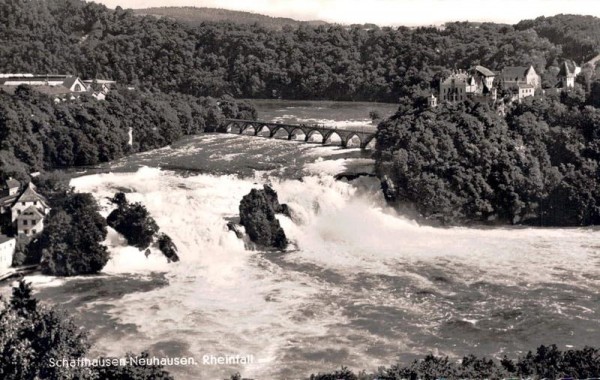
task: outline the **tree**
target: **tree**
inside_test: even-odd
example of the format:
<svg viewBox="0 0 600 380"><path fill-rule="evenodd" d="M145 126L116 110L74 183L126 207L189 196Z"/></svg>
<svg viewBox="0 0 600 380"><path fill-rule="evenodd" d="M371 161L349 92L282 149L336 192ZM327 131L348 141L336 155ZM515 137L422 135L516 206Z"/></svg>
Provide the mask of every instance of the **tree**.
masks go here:
<svg viewBox="0 0 600 380"><path fill-rule="evenodd" d="M64 359L68 360L82 358L89 347L85 333L81 332L72 322L56 309L40 306L32 296L31 285L21 280L18 286L14 291L10 301L0 312L0 347L0 377L7 379L16 378L40 378L65 379L90 378L88 370L81 368L70 368L52 365L52 360Z"/></svg>
<svg viewBox="0 0 600 380"><path fill-rule="evenodd" d="M99 209L92 195L88 193L69 193L62 205L54 208L45 220L45 227L41 234L28 245L27 250L30 256L41 257L41 269L43 273L60 276L68 276L99 273L110 258L107 249L102 243L107 236L106 221L99 213Z"/></svg>
<svg viewBox="0 0 600 380"><path fill-rule="evenodd" d="M125 237L130 245L134 246L142 250L148 248L153 241L154 237L160 229L155 221L150 215L145 206L138 202L130 203L126 200L125 194L121 193L117 193L112 200L118 207L110 213L107 219L108 224Z"/></svg>

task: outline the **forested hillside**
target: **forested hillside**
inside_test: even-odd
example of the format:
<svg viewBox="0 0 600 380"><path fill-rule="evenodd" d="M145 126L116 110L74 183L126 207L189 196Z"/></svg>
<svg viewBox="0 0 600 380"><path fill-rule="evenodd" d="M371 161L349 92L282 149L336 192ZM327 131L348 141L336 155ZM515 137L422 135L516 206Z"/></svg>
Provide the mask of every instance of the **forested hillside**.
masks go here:
<svg viewBox="0 0 600 380"><path fill-rule="evenodd" d="M249 25L257 23L266 28L277 30L282 30L284 26L292 26L296 27L301 24L318 25L324 25L328 23L316 20L303 22L295 20L290 18L274 17L248 12L229 10L225 9L198 7L152 7L154 8L135 9L134 13L141 16L151 15L158 17L166 17L193 26L197 26L205 22L230 22L238 24Z"/></svg>
<svg viewBox="0 0 600 380"><path fill-rule="evenodd" d="M0 90L0 175L3 180L10 175L24 180L31 172L47 169L96 164L117 159L127 154L165 146L187 135L207 131L213 131L224 117L256 118L256 111L244 102L237 102L232 99L197 98L189 95L142 92L117 89L110 92L105 101L98 101L90 96L83 96L78 100L55 103L53 99L26 86L19 86L13 95ZM130 128L133 135L133 145L128 145Z"/></svg>
<svg viewBox="0 0 600 380"><path fill-rule="evenodd" d="M583 89L579 88L557 95L528 98L508 108L506 117L499 116L496 110L488 105L469 101L453 105L443 104L434 109L424 106L424 99L407 99L395 116L381 123L378 128L376 153L378 173L383 180L386 198L393 202L412 204L423 217L445 223L482 222L571 226L600 224L600 87L600 81L595 81L591 93L586 99Z"/></svg>
<svg viewBox="0 0 600 380"><path fill-rule="evenodd" d="M600 20L592 16L570 15L559 15L552 17L540 17L533 20L523 20L514 27L518 30L534 29L540 36L549 39L552 43L562 46L564 55L569 57L577 62L581 64L589 60L600 53Z"/></svg>
<svg viewBox="0 0 600 380"><path fill-rule="evenodd" d="M333 25L286 27L277 31L258 25L245 25L230 23L204 23L193 28L166 18L136 16L132 10L110 10L103 6L78 0L17 0L0 4L0 34L5 42L0 47L0 72L60 72L114 80L139 86L200 96L229 94L235 97L258 97L265 98L397 101L399 97L426 90L450 69L482 64L494 71L504 66L532 63L541 72L558 65L563 57L579 58L568 46L562 46L557 37L551 42L523 23L516 25L452 23L443 28L371 28ZM584 30L581 23L596 25L600 23L597 18L585 19L574 18L566 23L574 30ZM571 33L575 39L582 39L583 34Z"/></svg>

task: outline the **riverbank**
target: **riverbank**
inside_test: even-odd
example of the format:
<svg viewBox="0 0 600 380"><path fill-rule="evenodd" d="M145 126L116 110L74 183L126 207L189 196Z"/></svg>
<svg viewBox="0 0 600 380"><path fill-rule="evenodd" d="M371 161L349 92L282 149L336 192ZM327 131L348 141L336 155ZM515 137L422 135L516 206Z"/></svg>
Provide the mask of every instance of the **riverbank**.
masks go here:
<svg viewBox="0 0 600 380"><path fill-rule="evenodd" d="M15 268L9 268L9 270L3 273L0 273L0 285L8 280L16 277L28 275L34 273L38 269L39 265L31 265L27 266L23 266Z"/></svg>

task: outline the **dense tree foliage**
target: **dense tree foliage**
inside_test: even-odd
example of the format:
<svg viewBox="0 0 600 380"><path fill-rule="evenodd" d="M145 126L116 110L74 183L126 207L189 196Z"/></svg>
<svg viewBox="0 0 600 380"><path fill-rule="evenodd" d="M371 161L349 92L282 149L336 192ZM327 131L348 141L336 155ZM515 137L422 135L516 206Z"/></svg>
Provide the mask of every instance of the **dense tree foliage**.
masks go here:
<svg viewBox="0 0 600 380"><path fill-rule="evenodd" d="M495 24L449 23L443 28L393 28L372 26L308 25L288 26L276 31L258 24L247 25L223 22L206 22L192 28L167 18L145 17L136 16L131 10L109 10L103 6L79 0L16 0L0 4L0 33L5 41L0 48L0 67L9 72L67 72L90 78L112 79L140 87L157 88L164 92L179 92L197 96L274 97L306 99L397 101L398 97L427 89L450 69L481 64L495 71L507 65L533 64L538 71L556 75L561 58L573 58L580 62L580 50L571 51L571 40L556 38L537 21L531 25L523 23L515 26ZM556 18L567 29L583 32L564 32L561 36L571 36L583 45L588 30L596 30L600 24L598 18ZM544 22L549 23L556 19L548 18ZM583 30L581 24L591 25Z"/></svg>
<svg viewBox="0 0 600 380"><path fill-rule="evenodd" d="M523 222L547 225L587 225L600 223L600 148L600 110L588 104L579 88L559 96L527 98L509 108L506 117L500 116L486 104L467 102L455 105L443 104L434 109L425 108L422 101L409 102L392 118L379 124L377 137L377 167L382 178L388 199L414 202L419 212L427 218L453 223L469 220Z"/></svg>
<svg viewBox="0 0 600 380"><path fill-rule="evenodd" d="M357 374L346 368L330 373L312 374L310 380L385 380L418 379L431 380L443 378L450 379L499 379L512 377L520 378L547 379L570 378L578 379L597 378L600 374L600 350L589 347L577 350L560 351L555 345L538 347L535 353L530 351L524 356L515 361L505 357L500 362L471 355L463 358L460 362L451 360L447 357L437 357L429 354L423 360L416 360L407 365L399 363L386 368L381 368L375 373L369 374L362 372Z"/></svg>
<svg viewBox="0 0 600 380"><path fill-rule="evenodd" d="M587 61L600 54L600 20L594 16L572 15L561 15L546 17L542 16L533 20L525 20L518 23L515 27L518 30L524 30L533 29L541 36L562 47L564 54L579 63Z"/></svg>
<svg viewBox="0 0 600 380"><path fill-rule="evenodd" d="M153 241L155 236L158 232L159 228L154 219L152 218L144 205L138 202L130 203L128 202L124 193L120 192L113 197L112 202L118 206L112 211L107 218L107 223L126 238L129 244L142 250L148 248Z"/></svg>
<svg viewBox="0 0 600 380"><path fill-rule="evenodd" d="M55 204L49 215L44 219L45 227L41 234L29 243L26 249L26 263L41 263L41 271L46 274L61 276L68 276L99 273L110 258L107 249L102 243L106 237L107 232L105 219L100 215L98 206L92 195L88 193L69 193L60 205Z"/></svg>
<svg viewBox="0 0 600 380"><path fill-rule="evenodd" d="M219 125L223 118L256 118L256 110L246 102L238 102L228 96L220 100L209 98L197 98L188 95L155 93L118 89L110 92L104 102L83 95L80 99L56 103L50 96L42 94L27 86L19 86L13 95L0 90L0 170L3 176L11 175L24 180L30 172L48 169L85 165L92 165L116 159L133 152L144 151L168 145L184 136L205 131L214 131ZM132 146L128 145L130 129L133 136Z"/></svg>
<svg viewBox="0 0 600 380"><path fill-rule="evenodd" d="M129 244L141 250L147 249L152 244L160 250L170 262L175 262L179 261L178 250L170 236L164 233L159 233L159 227L144 205L138 202L131 203L126 199L126 195L118 191L110 201L117 206L108 216L107 221L108 225L124 236Z"/></svg>
<svg viewBox="0 0 600 380"><path fill-rule="evenodd" d="M0 371L0 379L32 379L36 378L57 379L65 379L86 378L86 373L80 368L73 369L51 365L50 359L57 360L58 358L73 359L82 358L89 347L84 334L67 318L58 310L41 306L32 296L31 287L22 281L14 288L10 302L0 305Z"/></svg>
<svg viewBox="0 0 600 380"><path fill-rule="evenodd" d="M56 365L58 361L83 360L90 346L85 332L60 310L42 305L33 297L30 284L20 281L17 287L13 288L12 296L8 302L0 299L0 378L8 380L17 379L61 379L70 380L119 379L140 380L144 379L169 380L174 379L160 365L135 365L129 362L122 366L97 367ZM139 357L148 357L148 353L142 353Z"/></svg>

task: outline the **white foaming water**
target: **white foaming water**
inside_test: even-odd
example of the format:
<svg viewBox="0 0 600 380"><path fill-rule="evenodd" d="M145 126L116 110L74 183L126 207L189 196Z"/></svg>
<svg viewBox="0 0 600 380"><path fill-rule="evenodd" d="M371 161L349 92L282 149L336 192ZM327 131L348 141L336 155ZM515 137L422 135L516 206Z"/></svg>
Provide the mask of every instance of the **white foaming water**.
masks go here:
<svg viewBox="0 0 600 380"><path fill-rule="evenodd" d="M420 272L414 268L442 271L458 284L489 283L530 289L553 283L594 290L600 283L600 241L598 231L591 229L557 229L505 228L485 229L424 227L397 214L386 206L375 184L364 181L361 187L334 180L330 175L310 175L302 181L271 179L282 203L288 203L294 212L294 221L284 217L279 218L286 233L299 249L282 255L246 250L242 241L224 227L228 218L237 217L239 200L253 188L262 186L262 182L228 176L201 175L184 177L172 172L142 167L137 173L101 174L73 179L72 184L79 191L92 192L108 210L107 198L123 187L131 189L128 200L143 202L164 232L171 236L179 248L181 262L169 264L156 251L148 258L134 248L126 247L114 232L108 237L112 259L104 272L114 274L154 270L167 272L169 286L142 293L132 293L110 303L109 314L120 322L135 324L139 332L118 343L111 337L101 338L94 347L99 353L118 355L127 350L140 351L161 342L183 342L184 352L199 358L204 354L253 354L258 362L246 367L210 367L176 368L182 378L225 378L235 370L242 370L245 377L276 378L282 368L301 368L304 376L318 368L329 369L352 363L360 369L393 362L396 354L387 357L368 351L378 345L405 350L411 338L386 338L352 325L353 317L347 310L363 305L391 307L423 318L414 324L433 330L446 316L433 301L413 302L412 291L377 282L374 288L353 290L355 276L400 278L416 287L452 297L453 291L446 283L436 283L426 271ZM319 352L315 347L338 347L354 348L342 361L323 362L318 359L298 359L296 350Z"/></svg>

